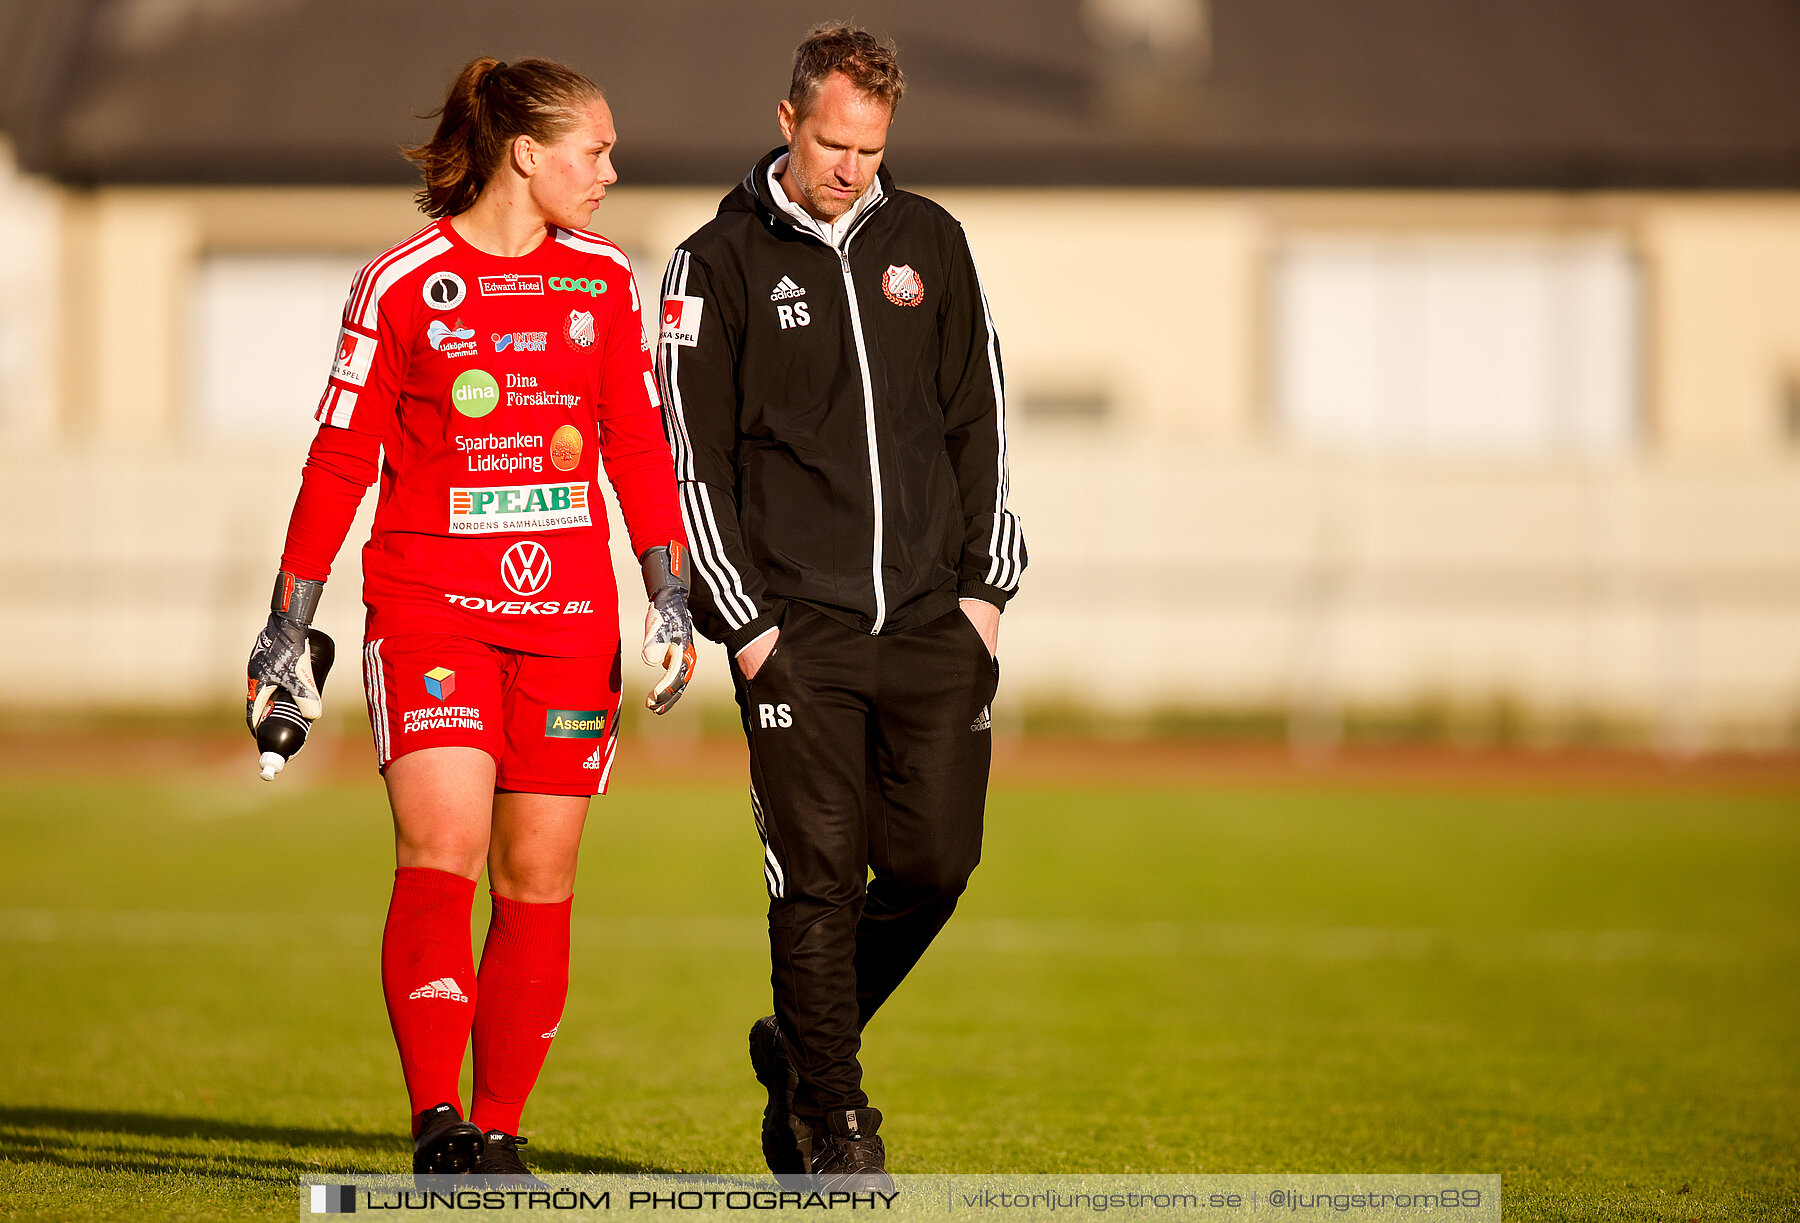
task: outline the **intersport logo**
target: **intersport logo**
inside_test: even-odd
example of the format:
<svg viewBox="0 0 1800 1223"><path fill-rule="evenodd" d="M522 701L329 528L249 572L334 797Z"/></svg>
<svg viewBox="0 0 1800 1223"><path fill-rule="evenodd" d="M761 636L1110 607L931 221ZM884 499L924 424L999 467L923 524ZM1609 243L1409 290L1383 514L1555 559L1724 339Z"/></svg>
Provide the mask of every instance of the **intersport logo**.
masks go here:
<svg viewBox="0 0 1800 1223"><path fill-rule="evenodd" d="M551 277L548 282L549 288L553 291L581 292L594 297L608 292L608 284L602 280L578 279Z"/></svg>
<svg viewBox="0 0 1800 1223"><path fill-rule="evenodd" d="M544 590L549 583L552 572L552 561L546 549L535 541L527 540L515 544L506 551L501 560L501 575L504 583L509 590L523 598L528 598Z"/></svg>

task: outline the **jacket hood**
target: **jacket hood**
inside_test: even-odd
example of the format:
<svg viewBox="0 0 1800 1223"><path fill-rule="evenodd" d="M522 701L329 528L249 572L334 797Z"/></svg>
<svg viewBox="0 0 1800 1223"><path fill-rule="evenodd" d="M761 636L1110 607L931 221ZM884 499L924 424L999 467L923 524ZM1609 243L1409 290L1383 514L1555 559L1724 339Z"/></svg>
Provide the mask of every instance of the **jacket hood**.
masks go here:
<svg viewBox="0 0 1800 1223"><path fill-rule="evenodd" d="M718 212L755 212L768 224L794 224L771 195L768 178L769 170L775 162L790 150L783 144L771 150L762 157L740 183L721 201ZM877 173L877 181L885 194L891 195L895 190L894 181L884 161Z"/></svg>

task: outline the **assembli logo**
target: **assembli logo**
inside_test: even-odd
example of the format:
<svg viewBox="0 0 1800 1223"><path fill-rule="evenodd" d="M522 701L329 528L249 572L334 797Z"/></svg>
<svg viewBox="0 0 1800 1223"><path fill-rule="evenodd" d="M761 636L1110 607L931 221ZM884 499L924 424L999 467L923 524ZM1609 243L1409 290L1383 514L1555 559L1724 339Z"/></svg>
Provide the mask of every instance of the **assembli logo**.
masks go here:
<svg viewBox="0 0 1800 1223"><path fill-rule="evenodd" d="M883 293L891 303L901 306L914 307L922 302L924 293L921 276L909 265L888 265L882 283Z"/></svg>
<svg viewBox="0 0 1800 1223"><path fill-rule="evenodd" d="M546 549L535 541L526 540L515 544L503 554L500 568L503 581L510 591L524 598L528 598L544 590L550 581L552 570L552 562Z"/></svg>
<svg viewBox="0 0 1800 1223"><path fill-rule="evenodd" d="M563 331L566 342L577 351L582 351L592 347L596 340L596 332L594 314L590 311L577 311L571 310Z"/></svg>
<svg viewBox="0 0 1800 1223"><path fill-rule="evenodd" d="M499 387L492 375L478 368L470 368L460 374L452 385L450 395L452 405L457 412L466 417L479 419L489 414L498 406L500 399Z"/></svg>
<svg viewBox="0 0 1800 1223"><path fill-rule="evenodd" d="M553 291L582 292L594 297L606 293L608 289L607 283L601 280L575 279L553 277L548 280L549 288Z"/></svg>
<svg viewBox="0 0 1800 1223"><path fill-rule="evenodd" d="M474 329L462 326L459 319L453 325L444 323L441 319L432 319L428 326L427 337L429 346L447 357L454 358L472 355L478 351L478 345L473 338L475 334Z"/></svg>
<svg viewBox="0 0 1800 1223"><path fill-rule="evenodd" d="M422 296L426 305L437 310L449 310L460 305L466 298L466 286L463 280L453 272L441 271L430 275L423 283Z"/></svg>

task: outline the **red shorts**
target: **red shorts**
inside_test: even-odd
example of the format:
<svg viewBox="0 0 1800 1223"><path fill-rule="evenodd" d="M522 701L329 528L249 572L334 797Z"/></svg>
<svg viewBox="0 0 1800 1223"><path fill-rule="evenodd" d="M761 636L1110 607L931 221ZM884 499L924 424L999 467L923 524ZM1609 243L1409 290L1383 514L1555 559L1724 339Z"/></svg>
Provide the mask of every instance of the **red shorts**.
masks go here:
<svg viewBox="0 0 1800 1223"><path fill-rule="evenodd" d="M497 761L496 788L531 793L590 795L605 792L614 755L621 690L621 668L618 654L571 658L525 654L453 635L418 633L368 640L364 647L364 677L378 761L382 771L397 757L425 748L463 745L484 750Z"/></svg>

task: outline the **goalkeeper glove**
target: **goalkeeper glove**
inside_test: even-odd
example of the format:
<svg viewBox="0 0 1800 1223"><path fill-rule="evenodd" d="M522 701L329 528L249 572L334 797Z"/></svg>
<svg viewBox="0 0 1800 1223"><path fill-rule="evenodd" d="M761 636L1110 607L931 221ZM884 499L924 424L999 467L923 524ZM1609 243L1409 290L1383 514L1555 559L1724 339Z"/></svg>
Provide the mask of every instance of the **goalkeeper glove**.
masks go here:
<svg viewBox="0 0 1800 1223"><path fill-rule="evenodd" d="M667 545L647 549L640 559L647 593L650 599L642 657L645 664L663 669L663 675L646 697L646 707L660 715L672 708L684 691L697 663L692 619L687 602L689 584L686 549L681 543L672 541Z"/></svg>
<svg viewBox="0 0 1800 1223"><path fill-rule="evenodd" d="M246 719L254 731L265 717L278 689L284 689L292 698L302 717L314 721L322 714L321 692L315 678L306 634L323 590L323 581L299 579L284 571L277 573L268 622L258 636L248 662Z"/></svg>

